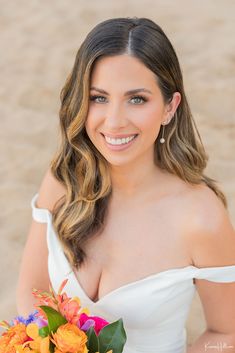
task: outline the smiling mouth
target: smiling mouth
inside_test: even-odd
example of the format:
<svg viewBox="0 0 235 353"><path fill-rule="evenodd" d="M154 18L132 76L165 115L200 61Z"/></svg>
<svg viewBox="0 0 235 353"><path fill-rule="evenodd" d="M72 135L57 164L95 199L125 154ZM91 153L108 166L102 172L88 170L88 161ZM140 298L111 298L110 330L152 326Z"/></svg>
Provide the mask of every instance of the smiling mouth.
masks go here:
<svg viewBox="0 0 235 353"><path fill-rule="evenodd" d="M122 145L127 144L133 140L138 136L138 134L126 135L126 137L116 137L116 138L108 136L109 135L104 135L102 132L101 134L106 142L107 143L113 145Z"/></svg>

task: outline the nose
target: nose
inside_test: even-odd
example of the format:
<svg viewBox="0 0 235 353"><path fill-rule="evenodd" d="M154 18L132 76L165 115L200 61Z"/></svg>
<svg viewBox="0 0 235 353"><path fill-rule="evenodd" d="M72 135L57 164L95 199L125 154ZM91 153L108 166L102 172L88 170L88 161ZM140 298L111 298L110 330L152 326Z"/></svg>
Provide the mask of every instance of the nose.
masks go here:
<svg viewBox="0 0 235 353"><path fill-rule="evenodd" d="M107 131L111 131L125 126L126 124L125 112L124 111L119 103L113 103L115 102L108 104L107 111L106 109L105 116L105 124L107 129L110 129Z"/></svg>

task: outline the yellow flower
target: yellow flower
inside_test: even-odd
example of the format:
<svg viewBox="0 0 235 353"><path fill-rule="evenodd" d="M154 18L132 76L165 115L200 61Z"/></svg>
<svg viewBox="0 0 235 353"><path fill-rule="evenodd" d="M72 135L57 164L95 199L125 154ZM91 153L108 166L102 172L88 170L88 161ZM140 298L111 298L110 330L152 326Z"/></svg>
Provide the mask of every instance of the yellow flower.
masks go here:
<svg viewBox="0 0 235 353"><path fill-rule="evenodd" d="M29 338L26 332L26 327L24 324L20 323L15 326L11 327L5 332L4 332L0 338L0 353L16 353L16 351L15 346L20 345L21 345L29 339Z"/></svg>
<svg viewBox="0 0 235 353"><path fill-rule="evenodd" d="M35 351L32 351L30 348L26 347L25 347L21 345L22 346L18 346L14 347L16 348L16 353L35 353Z"/></svg>
<svg viewBox="0 0 235 353"><path fill-rule="evenodd" d="M84 331L80 330L78 327L73 324L68 323L63 325L58 328L56 333L52 333L53 339L51 339L52 341L56 346L56 348L55 353L68 353L66 352L75 353L88 353L88 349L87 348L86 343L88 339L87 336Z"/></svg>
<svg viewBox="0 0 235 353"><path fill-rule="evenodd" d="M20 350L19 348L19 353L26 353L30 351L31 352L40 353L50 353L49 348L49 337L41 338L43 337L39 336L39 329L37 325L33 323L32 323L28 325L26 329L27 334L32 340L25 343L22 348L24 348Z"/></svg>

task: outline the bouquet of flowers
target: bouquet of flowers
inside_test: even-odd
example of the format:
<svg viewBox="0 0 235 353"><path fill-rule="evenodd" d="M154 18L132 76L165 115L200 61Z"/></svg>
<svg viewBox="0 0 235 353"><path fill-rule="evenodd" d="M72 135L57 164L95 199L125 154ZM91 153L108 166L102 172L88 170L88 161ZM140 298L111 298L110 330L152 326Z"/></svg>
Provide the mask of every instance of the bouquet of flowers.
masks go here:
<svg viewBox="0 0 235 353"><path fill-rule="evenodd" d="M57 294L53 290L51 284L49 292L33 289L33 294L38 303L35 306L35 311L26 318L19 316L13 319L11 323L4 321L0 322L0 326L4 327L5 330L0 337L0 353L100 353L122 353L126 339L126 334L123 325L122 319L109 323L103 318L95 316L90 316L89 308L81 308L79 297L69 298L66 293L62 292L68 280L66 279L61 285Z"/></svg>

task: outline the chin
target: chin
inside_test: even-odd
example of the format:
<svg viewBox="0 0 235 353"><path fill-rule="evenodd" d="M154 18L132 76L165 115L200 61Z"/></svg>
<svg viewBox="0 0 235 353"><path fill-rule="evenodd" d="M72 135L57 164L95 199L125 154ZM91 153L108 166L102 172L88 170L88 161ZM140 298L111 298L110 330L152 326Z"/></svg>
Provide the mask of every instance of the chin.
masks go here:
<svg viewBox="0 0 235 353"><path fill-rule="evenodd" d="M110 166L119 167L126 167L126 166L130 167L130 166L136 159L135 157L131 158L130 156L117 156L116 158L112 157L105 156L103 155L105 159L108 163Z"/></svg>

